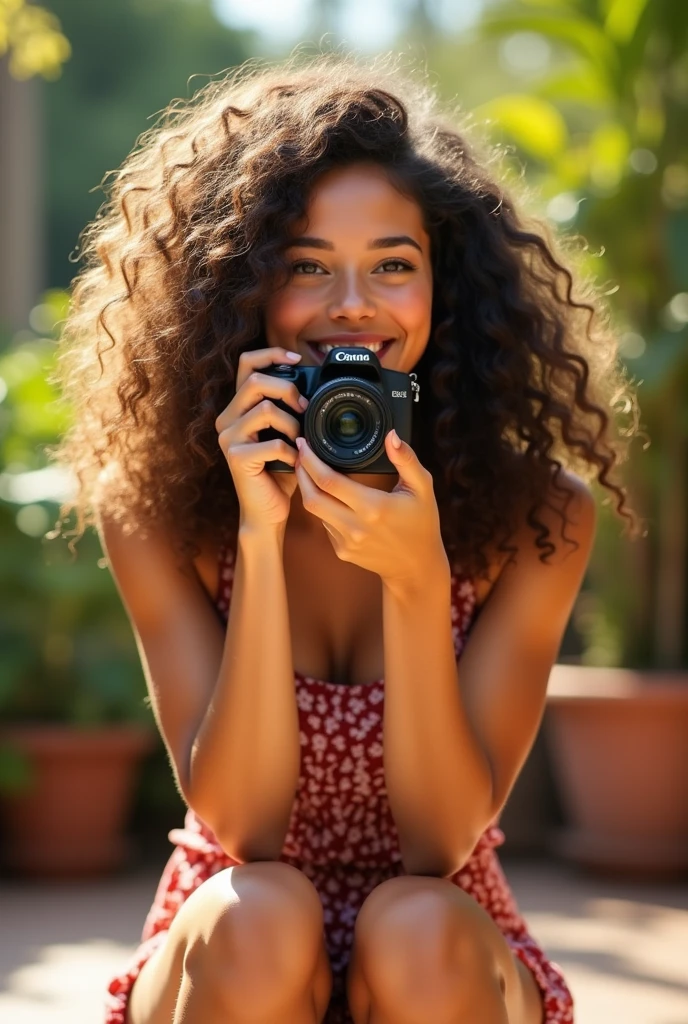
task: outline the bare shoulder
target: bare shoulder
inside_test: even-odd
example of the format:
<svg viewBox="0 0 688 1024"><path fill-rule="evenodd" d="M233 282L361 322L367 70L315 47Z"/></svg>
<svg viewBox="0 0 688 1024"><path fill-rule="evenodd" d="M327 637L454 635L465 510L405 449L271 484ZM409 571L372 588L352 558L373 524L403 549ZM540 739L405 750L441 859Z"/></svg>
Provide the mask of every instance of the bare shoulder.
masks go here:
<svg viewBox="0 0 688 1024"><path fill-rule="evenodd" d="M116 485L115 470L109 467L100 476L94 504L96 526L107 562L117 582L126 593L127 602L141 590L141 598L146 607L153 607L155 595L165 597L180 581L185 581L197 592L199 584L208 601L214 602L218 591L220 544L216 536L202 535L195 538L198 549L194 557L181 555L181 537L175 535L169 527L158 526L145 532L135 528L109 510L119 503L110 501L111 488Z"/></svg>
<svg viewBox="0 0 688 1024"><path fill-rule="evenodd" d="M537 519L550 530L548 539L556 548L546 559L549 565L560 565L571 559L586 558L594 538L597 520L597 510L594 496L588 483L572 471L562 469L557 484L552 479L545 501L538 511ZM535 532L528 523L524 513L518 534L517 545L519 553L525 557L540 556L544 549L537 546Z"/></svg>
<svg viewBox="0 0 688 1024"><path fill-rule="evenodd" d="M502 552L496 546L490 553L489 578L474 581L477 608L483 606L496 584L508 567L522 565L526 562L543 564L543 556L548 566L561 566L566 564L573 577L578 574L581 563L586 564L594 541L597 519L597 512L595 498L588 483L570 470L562 469L557 484L552 480L545 500L537 512L537 521L548 529L547 543L553 545L555 550L537 545L538 537L543 535L542 527L536 532L528 521L528 510L525 506L521 511L517 530L511 541L517 553Z"/></svg>
<svg viewBox="0 0 688 1024"><path fill-rule="evenodd" d="M107 499L108 493L107 480L103 480L94 509L97 530L106 560L127 607L139 624L169 606L172 595L198 595L199 589L208 592L195 561L200 561L206 574L210 561L208 544L202 545L202 552L198 559L183 557L180 552L180 538L170 529L161 524L145 529L140 528L113 512Z"/></svg>

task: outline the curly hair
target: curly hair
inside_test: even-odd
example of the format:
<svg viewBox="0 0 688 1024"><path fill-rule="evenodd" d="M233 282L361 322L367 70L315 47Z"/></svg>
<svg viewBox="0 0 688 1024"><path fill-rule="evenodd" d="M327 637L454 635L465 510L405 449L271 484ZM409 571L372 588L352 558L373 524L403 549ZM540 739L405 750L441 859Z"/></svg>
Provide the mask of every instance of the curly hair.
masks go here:
<svg viewBox="0 0 688 1024"><path fill-rule="evenodd" d="M186 553L197 553L201 535L223 540L238 524L238 498L215 432L215 419L233 396L240 353L265 346L263 316L267 297L287 272L285 248L292 228L305 215L312 185L327 170L367 161L383 166L393 184L419 204L431 242L433 292L430 340L416 370L421 387L422 415L416 416L411 443L433 477L445 547L456 564L479 575L488 571L487 547L497 543L503 551L525 509L543 560L555 551L547 525L537 517L557 489L567 500L555 503L565 529L572 492L565 484L567 470L614 493L617 512L638 527L614 468L625 460L639 421L636 399L617 354L617 342L600 296L542 221L524 219L489 169L501 162L488 147L480 159L456 113L443 113L432 89L388 56L367 62L342 54L295 55L277 67L253 61L207 84L191 100L172 102L115 173L98 216L81 234L86 265L75 279L70 311L62 336L56 376L74 412L73 425L50 455L70 469L78 482L73 498L62 506L58 529L75 508L77 540L91 522L106 478L108 513L132 530L170 525Z"/></svg>

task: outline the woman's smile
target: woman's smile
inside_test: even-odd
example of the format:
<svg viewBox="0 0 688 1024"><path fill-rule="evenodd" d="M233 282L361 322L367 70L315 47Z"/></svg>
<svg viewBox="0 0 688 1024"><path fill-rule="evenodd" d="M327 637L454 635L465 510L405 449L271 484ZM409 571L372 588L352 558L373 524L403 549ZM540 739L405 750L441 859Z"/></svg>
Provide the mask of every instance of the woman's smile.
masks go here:
<svg viewBox="0 0 688 1024"><path fill-rule="evenodd" d="M397 339L367 333L365 334L340 334L307 342L317 362L322 363L329 351L337 347L364 347L377 355L378 359L382 362L384 356Z"/></svg>

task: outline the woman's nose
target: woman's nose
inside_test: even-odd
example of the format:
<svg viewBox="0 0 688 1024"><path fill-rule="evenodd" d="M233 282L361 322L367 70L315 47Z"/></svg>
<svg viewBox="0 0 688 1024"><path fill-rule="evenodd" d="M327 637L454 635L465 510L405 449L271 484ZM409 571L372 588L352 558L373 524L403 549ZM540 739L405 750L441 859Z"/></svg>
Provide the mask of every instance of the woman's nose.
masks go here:
<svg viewBox="0 0 688 1024"><path fill-rule="evenodd" d="M368 290L358 274L352 272L351 274L342 275L341 279L336 283L329 305L329 314L332 319L338 318L357 319L364 317L373 317L376 312L376 307Z"/></svg>

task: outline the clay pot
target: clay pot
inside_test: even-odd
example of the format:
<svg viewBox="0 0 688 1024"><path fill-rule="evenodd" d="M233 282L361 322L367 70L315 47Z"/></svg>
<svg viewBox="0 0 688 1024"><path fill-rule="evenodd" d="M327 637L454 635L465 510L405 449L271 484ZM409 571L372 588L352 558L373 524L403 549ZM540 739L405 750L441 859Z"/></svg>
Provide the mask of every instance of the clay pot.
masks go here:
<svg viewBox="0 0 688 1024"><path fill-rule="evenodd" d="M593 871L656 878L680 875L688 871L688 674L572 665L555 665L550 678L544 724L553 771L568 824L553 837L554 851Z"/></svg>
<svg viewBox="0 0 688 1024"><path fill-rule="evenodd" d="M32 781L29 788L14 794L4 794L1 801L4 839L2 860L10 868L31 876L72 877L107 873L122 865L130 851L124 834L140 760L153 746L154 738L146 728L129 724L79 729L71 726L35 724L3 728L2 739L26 756L31 768Z"/></svg>
<svg viewBox="0 0 688 1024"><path fill-rule="evenodd" d="M505 841L500 851L500 856L532 857L546 855L549 851L549 842L552 830L562 822L557 789L553 780L549 754L542 728L540 729L529 754L518 776L499 819L499 827L505 832Z"/></svg>

